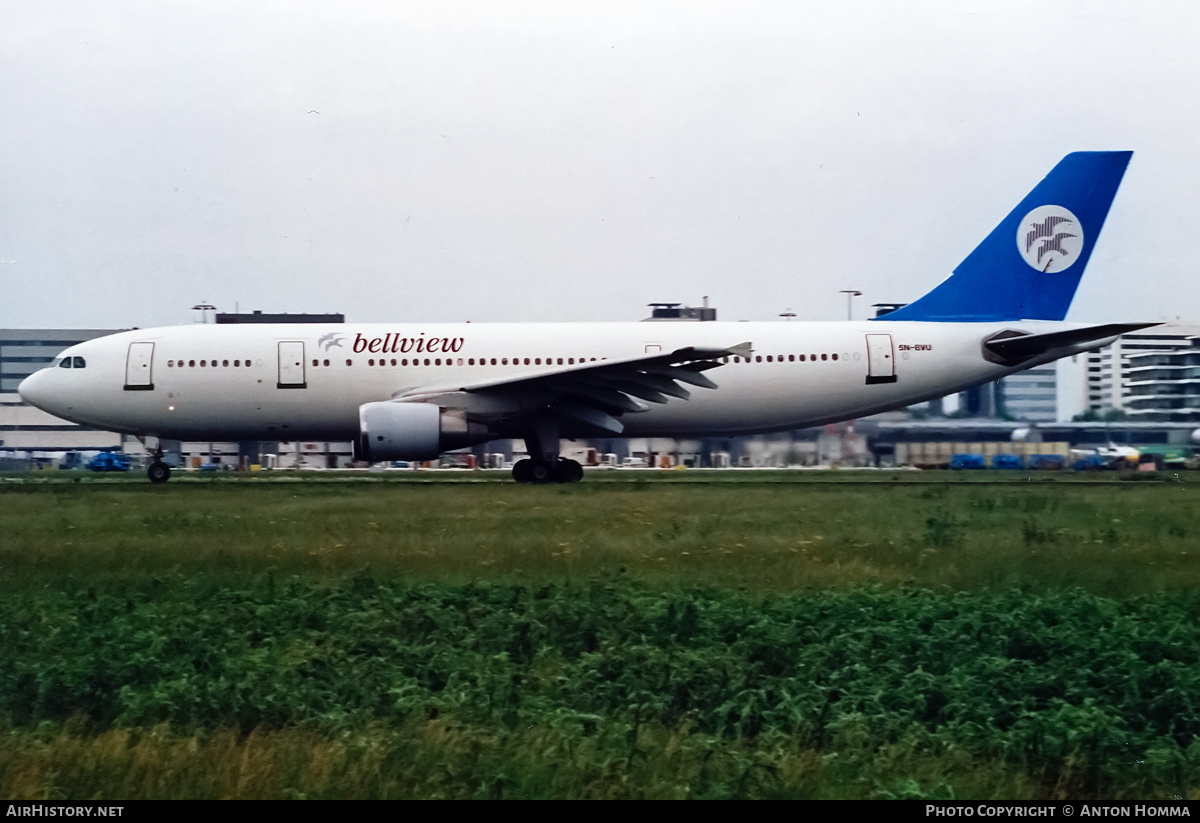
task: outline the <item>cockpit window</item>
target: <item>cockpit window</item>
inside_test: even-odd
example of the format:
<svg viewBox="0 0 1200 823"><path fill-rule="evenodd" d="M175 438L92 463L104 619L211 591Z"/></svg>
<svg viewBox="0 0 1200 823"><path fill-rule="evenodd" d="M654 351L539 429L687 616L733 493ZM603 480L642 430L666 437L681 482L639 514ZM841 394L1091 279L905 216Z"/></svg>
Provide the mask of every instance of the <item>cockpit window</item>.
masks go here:
<svg viewBox="0 0 1200 823"><path fill-rule="evenodd" d="M83 357L75 356L73 359L73 368L77 369L81 369L86 367L86 362Z"/></svg>
<svg viewBox="0 0 1200 823"><path fill-rule="evenodd" d="M70 369L72 366L71 357L64 357L58 364L60 368Z"/></svg>

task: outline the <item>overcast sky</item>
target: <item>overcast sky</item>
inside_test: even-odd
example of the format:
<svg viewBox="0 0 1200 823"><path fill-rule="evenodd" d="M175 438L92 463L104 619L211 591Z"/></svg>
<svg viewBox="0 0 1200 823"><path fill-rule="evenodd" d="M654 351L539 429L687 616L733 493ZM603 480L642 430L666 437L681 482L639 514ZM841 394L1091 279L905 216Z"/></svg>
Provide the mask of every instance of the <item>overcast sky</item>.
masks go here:
<svg viewBox="0 0 1200 823"><path fill-rule="evenodd" d="M1085 320L1200 319L1200 177L1195 150L1200 129L1200 4L1193 2L645 2L164 2L6 0L0 30L0 327L139 327L193 322L192 306L205 300L226 311L343 312L350 321L460 321L637 320L653 301L712 302L722 319L845 318L844 288L861 289L854 315L865 318L870 303L913 300L942 280L1064 154L1077 150L1135 150L1133 159L1068 319Z"/></svg>

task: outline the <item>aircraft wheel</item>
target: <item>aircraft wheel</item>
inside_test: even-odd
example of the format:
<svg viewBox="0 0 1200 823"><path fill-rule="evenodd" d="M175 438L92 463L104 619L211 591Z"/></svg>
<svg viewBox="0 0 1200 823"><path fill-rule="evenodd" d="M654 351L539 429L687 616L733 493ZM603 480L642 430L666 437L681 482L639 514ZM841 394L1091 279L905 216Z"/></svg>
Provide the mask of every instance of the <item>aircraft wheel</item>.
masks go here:
<svg viewBox="0 0 1200 823"><path fill-rule="evenodd" d="M147 467L147 475L151 483L156 484L161 484L167 482L170 477L170 467L160 461L154 461Z"/></svg>
<svg viewBox="0 0 1200 823"><path fill-rule="evenodd" d="M583 476L583 466L576 461L564 458L560 458L556 464L554 473L556 482L563 483L572 483L579 482Z"/></svg>
<svg viewBox="0 0 1200 823"><path fill-rule="evenodd" d="M537 484L543 484L551 482L555 479L554 465L541 461L531 461L530 482Z"/></svg>
<svg viewBox="0 0 1200 823"><path fill-rule="evenodd" d="M522 459L513 465L512 470L512 475L514 480L519 483L528 483L532 482L532 461L528 459Z"/></svg>

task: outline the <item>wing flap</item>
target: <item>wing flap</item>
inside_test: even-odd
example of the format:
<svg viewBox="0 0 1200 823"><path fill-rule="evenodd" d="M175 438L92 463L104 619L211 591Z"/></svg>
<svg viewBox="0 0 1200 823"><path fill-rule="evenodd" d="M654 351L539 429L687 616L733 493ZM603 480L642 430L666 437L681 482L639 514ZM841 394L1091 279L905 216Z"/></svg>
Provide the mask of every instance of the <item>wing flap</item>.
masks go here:
<svg viewBox="0 0 1200 823"><path fill-rule="evenodd" d="M623 424L614 417L597 409L567 401L556 403L554 409L557 414L585 423L615 435L621 434L624 429Z"/></svg>
<svg viewBox="0 0 1200 823"><path fill-rule="evenodd" d="M718 385L698 371L685 367L657 366L646 369L650 373L664 376L675 381L687 383L697 387L711 389L716 389Z"/></svg>
<svg viewBox="0 0 1200 823"><path fill-rule="evenodd" d="M644 403L622 391L607 387L602 387L585 383L581 381L575 381L567 385L566 392L568 396L577 398L610 409L635 413L647 411L649 407Z"/></svg>

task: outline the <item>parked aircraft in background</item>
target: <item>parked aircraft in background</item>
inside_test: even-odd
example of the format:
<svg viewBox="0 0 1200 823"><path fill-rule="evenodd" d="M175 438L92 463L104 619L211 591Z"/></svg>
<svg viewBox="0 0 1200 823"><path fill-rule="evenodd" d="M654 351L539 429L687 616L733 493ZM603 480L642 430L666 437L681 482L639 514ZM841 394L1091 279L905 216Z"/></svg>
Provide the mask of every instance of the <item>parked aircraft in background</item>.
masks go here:
<svg viewBox="0 0 1200 823"><path fill-rule="evenodd" d="M29 376L18 388L24 401L70 421L141 437L156 457L147 470L152 482L165 482L171 471L161 460L160 440L352 440L359 460L421 460L498 438L524 438L530 457L515 464L512 475L521 482L577 481L583 476L579 463L559 457L559 438L631 436L718 436L785 430L850 419L935 398L1039 364L1097 347L1148 323L1090 325L1063 321L1132 153L1082 152L1066 156L944 282L920 299L884 317L862 322L441 324L249 325L195 325L129 331L85 342L65 350L52 366Z"/></svg>

